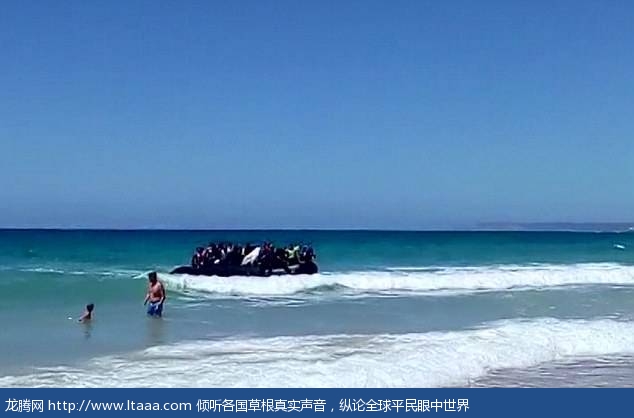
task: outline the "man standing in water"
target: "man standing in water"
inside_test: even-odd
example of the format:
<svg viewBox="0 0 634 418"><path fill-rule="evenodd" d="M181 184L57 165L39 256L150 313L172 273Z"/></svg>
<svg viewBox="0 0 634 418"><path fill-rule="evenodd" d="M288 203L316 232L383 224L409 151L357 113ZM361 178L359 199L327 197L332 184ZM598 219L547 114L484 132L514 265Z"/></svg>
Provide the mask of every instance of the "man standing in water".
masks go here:
<svg viewBox="0 0 634 418"><path fill-rule="evenodd" d="M151 316L162 317L163 306L166 296L165 290L163 285L157 278L157 272L152 272L148 274L149 285L148 288L148 292L145 299L144 304L145 306L148 302L150 303L147 310L147 314Z"/></svg>

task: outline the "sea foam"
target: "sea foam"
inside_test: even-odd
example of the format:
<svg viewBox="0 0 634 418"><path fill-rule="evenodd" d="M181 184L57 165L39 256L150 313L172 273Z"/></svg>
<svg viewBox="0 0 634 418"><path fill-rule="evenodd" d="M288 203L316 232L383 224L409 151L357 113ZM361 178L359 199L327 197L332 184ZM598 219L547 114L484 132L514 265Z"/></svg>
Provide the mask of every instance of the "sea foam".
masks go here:
<svg viewBox="0 0 634 418"><path fill-rule="evenodd" d="M120 356L100 357L72 368L60 367L39 370L29 375L0 377L0 387L434 387L466 385L494 370L513 368L529 368L540 364L571 358L634 353L634 323L609 320L563 320L541 318L532 320L510 320L491 323L476 329L411 334L345 335L257 338L189 342L156 347Z"/></svg>
<svg viewBox="0 0 634 418"><path fill-rule="evenodd" d="M634 267L614 264L578 264L572 265L497 266L491 267L453 268L426 268L422 270L413 267L395 268L384 271L367 271L332 273L324 273L313 275L258 277L229 277L229 278L164 274L160 276L169 288L181 292L193 291L209 296L262 296L266 297L287 296L318 291L336 291L343 290L351 294L384 293L396 294L403 293L422 293L426 294L443 293L466 293L484 291L499 291L587 285L634 285Z"/></svg>

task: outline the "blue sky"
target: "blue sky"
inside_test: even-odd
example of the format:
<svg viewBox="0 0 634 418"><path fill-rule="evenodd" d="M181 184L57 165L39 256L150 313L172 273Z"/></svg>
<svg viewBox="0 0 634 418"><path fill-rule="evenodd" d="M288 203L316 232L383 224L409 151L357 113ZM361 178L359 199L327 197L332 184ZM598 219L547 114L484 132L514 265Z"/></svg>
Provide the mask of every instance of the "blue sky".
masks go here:
<svg viewBox="0 0 634 418"><path fill-rule="evenodd" d="M631 2L379 1L70 1L64 2L4 1L0 20L0 225L13 227L222 228L376 228L415 229L459 227L479 222L628 221L634 218L634 6Z"/></svg>

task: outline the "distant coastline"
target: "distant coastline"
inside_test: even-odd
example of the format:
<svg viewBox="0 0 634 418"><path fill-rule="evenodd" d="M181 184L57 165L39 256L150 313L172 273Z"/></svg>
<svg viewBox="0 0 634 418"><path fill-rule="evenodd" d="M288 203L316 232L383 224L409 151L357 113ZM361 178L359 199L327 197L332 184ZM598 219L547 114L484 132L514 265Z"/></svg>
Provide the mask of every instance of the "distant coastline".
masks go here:
<svg viewBox="0 0 634 418"><path fill-rule="evenodd" d="M630 231L634 232L634 222L602 223L589 223L559 222L547 223L483 223L478 226L484 230L505 231L525 231L564 232L626 232Z"/></svg>

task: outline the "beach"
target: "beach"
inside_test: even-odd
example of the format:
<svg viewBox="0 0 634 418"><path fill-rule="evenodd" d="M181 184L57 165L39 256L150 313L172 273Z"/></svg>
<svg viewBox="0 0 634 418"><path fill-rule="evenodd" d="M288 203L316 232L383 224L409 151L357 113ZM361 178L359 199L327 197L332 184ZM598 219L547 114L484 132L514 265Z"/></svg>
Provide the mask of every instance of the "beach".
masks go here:
<svg viewBox="0 0 634 418"><path fill-rule="evenodd" d="M4 322L0 340L0 387L323 387L584 386L631 386L634 369L634 233L624 232L388 232L354 231L174 231L0 230L0 314ZM320 274L301 276L219 278L168 274L173 267L188 263L195 247L219 240L254 243L269 240L280 246L295 242L310 243L316 251ZM147 318L143 304L149 271L157 271L168 292L163 318ZM95 318L88 325L76 321L87 303L95 303Z"/></svg>

